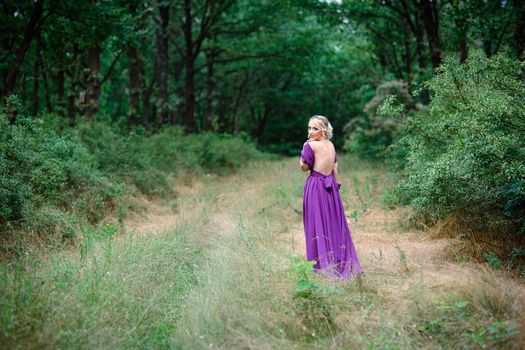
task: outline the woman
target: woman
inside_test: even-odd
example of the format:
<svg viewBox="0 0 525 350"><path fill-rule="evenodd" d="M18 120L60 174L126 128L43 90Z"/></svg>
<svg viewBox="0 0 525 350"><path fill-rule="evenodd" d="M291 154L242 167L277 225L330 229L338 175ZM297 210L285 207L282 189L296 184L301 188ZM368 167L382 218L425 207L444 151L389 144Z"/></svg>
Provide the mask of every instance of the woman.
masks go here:
<svg viewBox="0 0 525 350"><path fill-rule="evenodd" d="M348 279L363 272L361 268L346 219L339 190L340 186L337 182L337 157L334 146L330 140L332 136L332 127L326 117L316 115L310 118L308 125L308 141L304 143L300 161L300 166L303 171L310 170L310 175L307 179L304 187L303 206L303 219L306 242L307 261L316 261L314 268L332 277Z"/></svg>

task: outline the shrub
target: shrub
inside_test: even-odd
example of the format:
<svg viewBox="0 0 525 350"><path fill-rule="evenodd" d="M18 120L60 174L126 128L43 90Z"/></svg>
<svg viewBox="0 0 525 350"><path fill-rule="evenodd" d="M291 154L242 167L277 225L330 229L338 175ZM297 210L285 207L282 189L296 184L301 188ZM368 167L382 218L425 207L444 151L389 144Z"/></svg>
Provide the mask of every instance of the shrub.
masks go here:
<svg viewBox="0 0 525 350"><path fill-rule="evenodd" d="M47 227L46 232L52 234L56 225L41 225L43 217L49 218L48 222L55 222L59 225L62 220L55 220L45 213L59 213L66 208L72 211L78 211L80 215L96 222L101 218L108 207L114 207L121 193L120 187L116 184L112 183L97 169L95 159L80 142L70 138L59 136L52 130L43 126L43 121L18 116L16 124L9 124L5 115L0 114L0 180L0 215L1 231L6 232L8 226L24 227L42 232L38 228ZM92 195L83 197L82 194L88 192Z"/></svg>
<svg viewBox="0 0 525 350"><path fill-rule="evenodd" d="M403 126L402 135L392 147L406 153L405 178L397 188L410 200L420 218L434 222L450 214L458 215L466 223L480 232L491 232L494 239L501 240L505 238L520 239L514 244L523 245L525 224L525 89L522 74L523 64L501 53L489 59L480 51L472 51L468 60L459 66L454 58L446 59L435 75L426 85L432 96L432 101L426 109L408 116Z"/></svg>
<svg viewBox="0 0 525 350"><path fill-rule="evenodd" d="M204 171L220 174L225 174L234 169L239 168L249 160L258 158L260 154L256 149L254 144L247 140L240 137L236 137L226 134L221 135L209 133L191 136L191 143L198 145L196 152L198 162Z"/></svg>
<svg viewBox="0 0 525 350"><path fill-rule="evenodd" d="M137 128L129 132L114 125L102 122L88 122L69 131L84 143L97 160L101 171L115 176L122 181L135 185L143 194L164 197L174 193L168 183L168 176L179 173L183 171L197 174L205 172L224 174L238 168L250 160L261 156L253 143L243 137L210 133L185 135L181 127L167 126L154 135L147 135L143 129Z"/></svg>
<svg viewBox="0 0 525 350"><path fill-rule="evenodd" d="M364 115L353 119L344 128L346 138L345 147L350 153L353 153L365 158L382 158L386 149L394 141L403 122L402 118L386 113L381 108L387 99L390 105L401 104L410 111L422 107L414 99L410 93L406 82L398 81L390 81L382 84L376 89L376 93L372 99L363 107Z"/></svg>
<svg viewBox="0 0 525 350"><path fill-rule="evenodd" d="M82 142L97 161L97 165L100 171L117 178L121 182L133 185L142 193L152 196L167 196L173 193L167 182L166 174L160 169L155 166L155 158L162 150L152 149L144 130L139 128L130 132L105 122L98 122L86 121L68 130L69 134Z"/></svg>
<svg viewBox="0 0 525 350"><path fill-rule="evenodd" d="M18 116L16 124L10 124L4 112L0 117L0 223L0 231L6 239L8 233L23 228L40 233L52 241L75 237L74 228L82 223L96 224L110 212L116 212L119 216L123 214L122 196L125 185L133 185L139 192L150 196L167 197L175 193L167 180L182 171L193 174L213 173L224 174L241 166L247 161L261 156L252 143L244 137L208 133L204 134L185 135L181 127L167 127L152 135L148 135L142 127L130 131L105 121L84 121L74 127L69 127L55 115L45 115L38 119Z"/></svg>

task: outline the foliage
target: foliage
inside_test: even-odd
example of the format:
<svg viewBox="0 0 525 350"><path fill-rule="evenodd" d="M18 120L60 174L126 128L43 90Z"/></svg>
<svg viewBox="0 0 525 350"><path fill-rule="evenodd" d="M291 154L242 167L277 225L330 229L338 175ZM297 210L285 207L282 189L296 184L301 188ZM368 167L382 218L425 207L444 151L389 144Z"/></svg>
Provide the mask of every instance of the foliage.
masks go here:
<svg viewBox="0 0 525 350"><path fill-rule="evenodd" d="M493 252L488 252L484 254L484 256L489 264L492 268L496 269L500 268L502 264L502 260Z"/></svg>
<svg viewBox="0 0 525 350"><path fill-rule="evenodd" d="M122 218L125 210L122 200L125 185L131 185L141 193L151 196L167 197L174 194L172 187L168 184L169 177L187 172L194 174L214 173L225 174L262 155L246 137L214 134L184 135L182 128L168 127L153 135L148 135L143 128L137 128L129 132L107 122L84 122L73 128L65 128L53 115L37 119L18 117L16 124L9 124L4 112L0 117L0 132L3 136L0 142L0 219L3 233L11 232L14 228L30 229L43 234L48 239L62 239L75 237L76 226L85 221L95 224L111 212Z"/></svg>
<svg viewBox="0 0 525 350"><path fill-rule="evenodd" d="M3 232L13 225L35 229L35 225L46 226L40 218L50 222L52 217L62 217L61 212L66 208L92 222L98 221L102 213L117 206L122 192L118 183L113 183L97 168L95 159L79 141L71 138L59 136L52 130L43 126L41 121L28 118L19 118L16 124L8 124L5 114L0 114L0 133L3 137L0 141L0 220ZM58 222L52 227L61 227Z"/></svg>
<svg viewBox="0 0 525 350"><path fill-rule="evenodd" d="M415 100L408 89L408 84L401 81L390 81L382 84L377 88L375 94L371 100L366 103L363 110L366 113L358 118L355 118L345 125L345 148L350 152L365 158L379 159L385 157L387 147L391 145L396 138L399 130L404 121L404 118L400 118L403 114L404 110L414 110L416 106Z"/></svg>
<svg viewBox="0 0 525 350"><path fill-rule="evenodd" d="M399 184L399 189L411 202L418 214L433 222L459 210L471 225L485 232L503 232L520 234L512 238L522 240L525 227L525 142L525 105L523 101L525 90L521 74L524 65L502 53L488 59L482 52L473 50L465 64L457 65L453 57L447 59L427 85L432 94L432 101L427 109L409 116L403 127L403 135L391 148L404 150L406 157L405 179Z"/></svg>
<svg viewBox="0 0 525 350"><path fill-rule="evenodd" d="M306 330L306 334L313 337L330 335L336 331L333 312L329 303L326 299L325 294L334 291L334 289L325 287L316 282L312 275L314 271L313 266L316 261L305 261L295 260L293 267L287 271L295 278L295 283L293 286L294 313L301 321Z"/></svg>
<svg viewBox="0 0 525 350"><path fill-rule="evenodd" d="M150 195L164 196L169 194L171 190L167 181L169 175L184 172L225 174L244 165L248 160L263 156L256 149L254 144L246 137L208 133L185 135L181 127L166 127L154 134L148 135L143 128L138 127L128 132L115 125L103 122L88 122L82 124L70 131L83 142L98 161L99 166L102 171L116 176L123 181L134 185L143 193Z"/></svg>
<svg viewBox="0 0 525 350"><path fill-rule="evenodd" d="M484 257L491 268L495 269L499 269L504 265L504 261L508 270L513 270L521 272L521 276L525 276L525 266L523 263L523 259L525 256L525 247L518 248L514 247L503 260L495 253L491 251L483 254Z"/></svg>
<svg viewBox="0 0 525 350"><path fill-rule="evenodd" d="M505 348L510 344L518 329L517 323L511 322L506 322L497 318L488 322L482 322L476 316L476 311L472 305L466 300L460 299L451 296L442 300L432 302L432 311L426 310L421 310L415 320L418 324L415 330L418 336L433 343L438 343L445 347L458 348L472 347L477 348Z"/></svg>
<svg viewBox="0 0 525 350"><path fill-rule="evenodd" d="M5 348L27 347L74 348L80 349L108 347L115 348L173 348L173 340L169 337L175 330L179 311L184 302L184 296L195 286L197 271L195 262L202 260L202 254L197 246L187 238L192 234L187 229L173 231L156 236L128 238L125 243L115 240L116 227L112 225L98 225L90 227L83 226L78 250L65 255L50 251L44 256L27 255L22 259L0 264L0 341ZM85 337L89 330L96 331L98 337Z"/></svg>

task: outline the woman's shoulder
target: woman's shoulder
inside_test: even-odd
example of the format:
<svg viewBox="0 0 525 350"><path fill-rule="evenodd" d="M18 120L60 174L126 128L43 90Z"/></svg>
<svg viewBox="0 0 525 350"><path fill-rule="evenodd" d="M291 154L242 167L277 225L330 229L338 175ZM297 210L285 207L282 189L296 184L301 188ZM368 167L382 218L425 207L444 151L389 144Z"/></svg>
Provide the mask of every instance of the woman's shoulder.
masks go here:
<svg viewBox="0 0 525 350"><path fill-rule="evenodd" d="M306 142L310 145L311 148L315 150L316 149L324 148L328 147L334 149L335 151L335 148L333 144L330 140L325 140L321 141L310 141Z"/></svg>
<svg viewBox="0 0 525 350"><path fill-rule="evenodd" d="M315 150L319 148L320 146L321 148L321 145L322 141L309 140L311 141L307 141L307 142L311 148Z"/></svg>

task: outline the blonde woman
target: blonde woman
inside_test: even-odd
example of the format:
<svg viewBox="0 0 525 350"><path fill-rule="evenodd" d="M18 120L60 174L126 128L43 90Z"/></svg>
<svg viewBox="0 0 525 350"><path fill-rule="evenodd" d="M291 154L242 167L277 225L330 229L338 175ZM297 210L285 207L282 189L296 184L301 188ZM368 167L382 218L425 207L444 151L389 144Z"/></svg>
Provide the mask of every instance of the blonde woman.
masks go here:
<svg viewBox="0 0 525 350"><path fill-rule="evenodd" d="M345 215L339 190L340 186L337 182L337 156L334 146L331 141L333 128L325 116L315 115L310 118L308 125L308 140L303 146L300 162L300 168L304 171L310 170L310 175L305 182L303 200L303 219L306 242L307 260L316 262L314 266L316 270L321 271L332 277L349 279L362 272L350 231Z"/></svg>

